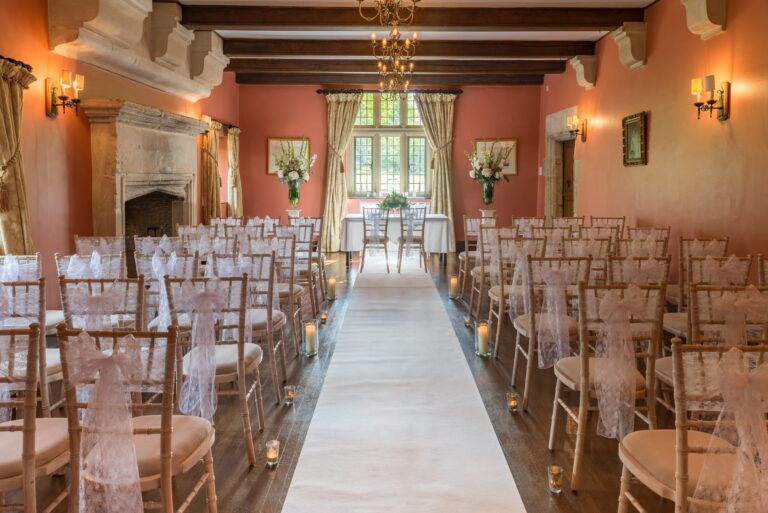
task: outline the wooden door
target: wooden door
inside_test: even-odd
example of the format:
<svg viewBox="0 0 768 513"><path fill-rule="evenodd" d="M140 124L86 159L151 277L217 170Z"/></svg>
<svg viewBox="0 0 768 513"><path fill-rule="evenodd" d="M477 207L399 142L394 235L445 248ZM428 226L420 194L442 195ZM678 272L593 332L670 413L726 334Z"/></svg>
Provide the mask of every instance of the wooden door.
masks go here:
<svg viewBox="0 0 768 513"><path fill-rule="evenodd" d="M574 162L575 140L569 140L562 143L563 153L562 157L563 167L562 194L563 216L570 217L574 215Z"/></svg>

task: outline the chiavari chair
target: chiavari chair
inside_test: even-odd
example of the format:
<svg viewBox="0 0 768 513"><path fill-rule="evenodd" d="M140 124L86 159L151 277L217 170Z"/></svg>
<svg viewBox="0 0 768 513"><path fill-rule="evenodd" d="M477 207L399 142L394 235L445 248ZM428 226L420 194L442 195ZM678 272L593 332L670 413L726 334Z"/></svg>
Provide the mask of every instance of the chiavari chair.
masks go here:
<svg viewBox="0 0 768 513"><path fill-rule="evenodd" d="M670 237L671 227L642 227L644 228L627 226L626 229L626 238L632 240L646 240L650 238L661 240L669 240Z"/></svg>
<svg viewBox="0 0 768 513"><path fill-rule="evenodd" d="M555 228L570 228L571 232L571 237L578 237L580 233L580 228L584 226L585 221L583 216L581 217L555 217L551 218L551 226Z"/></svg>
<svg viewBox="0 0 768 513"><path fill-rule="evenodd" d="M14 281L18 280L23 281L32 281L39 280L42 276L42 265L39 252L33 255L0 255L0 269L3 269L2 273L6 273L6 266L8 266L8 272L6 277ZM64 322L64 317L63 310L46 310L45 321L40 325L44 327L44 335L55 335L56 331L56 327L59 323ZM10 269L10 267L18 267L18 273ZM0 280L5 279L0 276Z"/></svg>
<svg viewBox="0 0 768 513"><path fill-rule="evenodd" d="M530 217L512 216L512 226L517 229L518 234L523 237L538 237L533 233L532 229L545 227L546 223L546 217Z"/></svg>
<svg viewBox="0 0 768 513"><path fill-rule="evenodd" d="M727 253L729 240L728 237L704 239L679 237L678 247L677 286L670 284L667 293L667 303L676 306L678 311L683 312L686 308L687 282L687 267L689 256L704 257L704 256L721 257L725 257Z"/></svg>
<svg viewBox="0 0 768 513"><path fill-rule="evenodd" d="M84 277L120 279L126 277L126 262L125 251L118 254L98 254L97 259L95 254L86 255L61 255L57 253L54 255L57 268L57 272L59 276L68 277Z"/></svg>
<svg viewBox="0 0 768 513"><path fill-rule="evenodd" d="M491 260L494 248L500 234L507 236L516 236L517 232L516 228L501 228L494 226L490 226L480 225L477 249L478 256L476 260L475 265L470 272L470 295L468 307L471 316L479 320L483 301L488 288L492 270Z"/></svg>
<svg viewBox="0 0 768 513"><path fill-rule="evenodd" d="M413 205L407 208L400 209L400 236L398 239L398 273L401 272L402 261L404 252L406 253L412 249L417 249L419 258L419 267L423 263L425 272L428 272L428 262L424 244L424 234L425 232L427 205Z"/></svg>
<svg viewBox="0 0 768 513"><path fill-rule="evenodd" d="M480 226L496 226L496 218L476 218L463 216L464 238L464 251L460 252L458 256L459 260L459 270L460 296L463 298L465 294L467 284L470 278L470 270L475 267L479 254L478 246L480 233Z"/></svg>
<svg viewBox="0 0 768 513"><path fill-rule="evenodd" d="M637 285L646 284L666 284L668 281L669 272L671 264L671 257L667 256L658 258L654 257L649 258L625 257L618 257L612 256L608 258L607 277L607 285L633 284Z"/></svg>
<svg viewBox="0 0 768 513"><path fill-rule="evenodd" d="M387 248L389 241L388 233L389 215L389 209L378 207L367 207L362 207L363 214L364 234L363 248L361 258L360 272L362 273L364 268L366 255L368 249L383 249L384 253L387 273L389 273L388 252Z"/></svg>
<svg viewBox="0 0 768 513"><path fill-rule="evenodd" d="M626 219L625 216L617 217L610 217L590 216L590 227L604 227L608 226L617 228L618 234L617 232L616 238L621 237L623 234Z"/></svg>
<svg viewBox="0 0 768 513"><path fill-rule="evenodd" d="M102 254L119 254L125 251L125 238L118 236L101 237L97 236L83 237L76 235L74 236L75 246L75 251L77 255L86 256L90 256L95 250Z"/></svg>
<svg viewBox="0 0 768 513"><path fill-rule="evenodd" d="M547 256L554 257L558 257L563 256L563 240L573 238L571 227L550 227L542 226L540 227L532 227L531 232L533 238L547 238Z"/></svg>
<svg viewBox="0 0 768 513"><path fill-rule="evenodd" d="M579 235L580 238L589 239L602 239L607 238L612 240L616 240L620 238L620 230L618 226L606 225L600 225L596 226L584 226L580 228Z"/></svg>
<svg viewBox="0 0 768 513"><path fill-rule="evenodd" d="M175 255L163 254L151 255L136 253L134 256L138 275L143 276L145 287L145 295L144 302L145 312L144 317L150 330L156 329L156 325L159 320L159 314L161 291L164 287L164 276L158 276L154 264L156 258L166 267L172 259L182 276L187 277L194 277L199 276L199 257L198 253L186 254L179 253Z"/></svg>
<svg viewBox="0 0 768 513"><path fill-rule="evenodd" d="M112 329L118 331L140 330L144 328L144 277L113 279L97 279L67 278L59 276L59 288L66 326L70 329L95 329L99 328L87 325L93 317L99 318L99 322L106 324ZM108 310L100 311L92 311L85 297L106 296L111 296Z"/></svg>

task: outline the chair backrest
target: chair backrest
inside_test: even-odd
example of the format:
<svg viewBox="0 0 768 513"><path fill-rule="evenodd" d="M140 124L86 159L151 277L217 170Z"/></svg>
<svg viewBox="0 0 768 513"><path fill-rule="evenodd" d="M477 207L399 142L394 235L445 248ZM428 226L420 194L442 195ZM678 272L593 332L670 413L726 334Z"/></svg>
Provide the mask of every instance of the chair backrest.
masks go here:
<svg viewBox="0 0 768 513"><path fill-rule="evenodd" d="M160 299L160 290L164 286L163 282L164 276L157 276L154 269L153 260L155 258L159 259L167 267L170 261L174 259L177 276L191 277L195 277L199 275L200 271L200 261L198 253L188 254L178 254L173 257L167 254L149 255L136 253L135 256L137 275L143 276L145 285L145 320L150 321L157 315Z"/></svg>
<svg viewBox="0 0 768 513"><path fill-rule="evenodd" d="M528 274L530 278L528 288L528 304L532 306L534 313L538 312L537 306L544 307L543 302L538 300L538 296L544 293L548 286L546 277L548 270L562 270L567 271L569 278L567 286L563 291L570 311L573 305L573 301L577 296L577 285L582 282L589 282L591 270L591 257L535 257L527 256L529 268ZM533 321L532 333L535 326L535 315Z"/></svg>
<svg viewBox="0 0 768 513"><path fill-rule="evenodd" d="M477 265L486 266L494 254L499 235L508 238L513 238L517 237L518 232L516 228L508 227L486 226L480 226L478 245L480 253L480 258Z"/></svg>
<svg viewBox="0 0 768 513"><path fill-rule="evenodd" d="M274 236L276 232L276 227L281 225L281 217L272 218L268 216L263 218L257 217L249 218L246 224L247 227L262 227L262 233L259 237L268 236Z"/></svg>
<svg viewBox="0 0 768 513"><path fill-rule="evenodd" d="M688 273L689 256L703 257L707 256L718 257L725 257L727 253L729 237L707 239L689 238L680 237L678 247L678 273L677 280L679 285L677 289L679 297L679 309L685 309L687 302L688 285L687 283Z"/></svg>
<svg viewBox="0 0 768 513"><path fill-rule="evenodd" d="M563 248L562 241L573 237L572 232L570 227L548 227L543 226L539 227L533 227L531 228L529 237L538 238L547 238L547 256L556 257L563 256Z"/></svg>
<svg viewBox="0 0 768 513"><path fill-rule="evenodd" d="M23 504L18 507L4 502L5 509L36 511L36 473L37 467L35 463L36 415L39 363L38 360L40 348L39 341L41 337L40 324L34 323L28 327L13 329L0 329L0 370L0 386L12 393L0 395L0 410L5 409L23 412L15 417L23 417L21 425L0 422L0 432L11 432L22 431L21 466L22 476Z"/></svg>
<svg viewBox="0 0 768 513"><path fill-rule="evenodd" d="M410 238L411 242L415 238L423 238L426 220L427 207L425 203L424 205L412 205L407 208L400 209L400 227L402 240L405 241Z"/></svg>
<svg viewBox="0 0 768 513"><path fill-rule="evenodd" d="M641 228L628 226L626 229L626 238L632 240L646 240L652 237L653 238L659 240L663 239L667 241L670 237L671 227L649 227Z"/></svg>
<svg viewBox="0 0 768 513"><path fill-rule="evenodd" d="M614 241L614 247L613 256L623 258L627 257L644 258L661 258L667 255L667 250L668 240L660 238L630 238L628 239L619 239Z"/></svg>
<svg viewBox="0 0 768 513"><path fill-rule="evenodd" d="M215 291L221 294L222 302L213 313L216 323L216 343L228 344L245 342L246 332L246 322L248 303L250 276L237 276L199 277L190 279L165 277L165 284L168 295L169 308L173 324L183 326L185 330L192 325L193 306L189 304L190 295ZM223 258L232 258L226 254Z"/></svg>
<svg viewBox="0 0 768 513"><path fill-rule="evenodd" d="M135 234L134 239L135 254L153 255L158 248L161 253L168 254L175 252L178 256L185 252L183 237L178 236L176 237L141 237Z"/></svg>
<svg viewBox="0 0 768 513"><path fill-rule="evenodd" d="M0 280L20 281L33 281L39 279L42 275L42 267L39 253L32 255L0 255Z"/></svg>
<svg viewBox="0 0 768 513"><path fill-rule="evenodd" d="M571 237L578 237L580 229L585 223L584 217L555 217L551 219L551 226L555 228L571 228Z"/></svg>
<svg viewBox="0 0 768 513"><path fill-rule="evenodd" d="M122 332L139 330L144 328L144 276L133 279L124 278L115 280L109 279L70 279L60 276L59 284L62 306L67 327L74 329L107 329L107 324L111 329ZM103 301L100 307L94 306L95 296L101 296ZM103 326L89 326L90 322L97 322Z"/></svg>
<svg viewBox="0 0 768 513"><path fill-rule="evenodd" d="M662 258L639 258L629 257L625 258L617 257L610 257L608 260L607 275L607 285L632 284L640 285L649 284L667 284L671 259L668 255Z"/></svg>
<svg viewBox="0 0 768 513"><path fill-rule="evenodd" d="M733 338L738 338L740 343L748 344L752 342L754 332L764 337L768 326L768 289L742 285L738 286L708 285L693 283L690 286L690 307L688 313L688 330L690 342L694 344L734 344ZM740 321L742 326L733 326L734 318L729 317L731 304L737 301L741 303L737 308L741 309L736 320Z"/></svg>
<svg viewBox="0 0 768 513"><path fill-rule="evenodd" d="M278 284L287 284L289 296L293 299L294 293L294 284L296 280L297 263L296 260L296 248L295 235L287 237L276 237L275 261Z"/></svg>
<svg viewBox="0 0 768 513"><path fill-rule="evenodd" d="M617 237L620 237L623 233L624 228L625 224L625 216L617 217L612 217L590 216L590 227L613 227L617 228L618 232Z"/></svg>
<svg viewBox="0 0 768 513"><path fill-rule="evenodd" d="M561 241L562 243L563 257L580 257L591 256L593 260L598 259L607 259L611 253L613 241L609 238L595 239L566 238Z"/></svg>
<svg viewBox="0 0 768 513"><path fill-rule="evenodd" d="M498 285L501 289L499 297L506 297L506 288L511 284L516 266L519 260L518 256L520 249L527 245L527 250L532 256L541 258L545 256L546 246L547 242L545 238L527 238L512 236L507 236L502 232L498 232L496 244L494 248L496 270L492 269L492 281L494 285Z"/></svg>
<svg viewBox="0 0 768 513"><path fill-rule="evenodd" d="M689 256L688 261L686 282L690 285L694 283L704 285L746 285L749 278L752 262L752 256L740 257L732 255L728 257L697 257Z"/></svg>
<svg viewBox="0 0 768 513"><path fill-rule="evenodd" d="M126 277L126 270L125 251L117 254L98 254L98 260L93 253L87 256L83 255L65 255L55 254L55 258L58 275L69 278L89 278L118 279Z"/></svg>
<svg viewBox="0 0 768 513"><path fill-rule="evenodd" d="M465 250L472 251L476 250L480 235L480 226L497 226L497 221L495 217L489 217L485 218L479 217L471 217L463 216Z"/></svg>
<svg viewBox="0 0 768 513"><path fill-rule="evenodd" d="M532 230L534 228L544 227L546 222L546 217L522 217L512 216L512 226L517 228L519 235L526 237L537 237Z"/></svg>
<svg viewBox="0 0 768 513"><path fill-rule="evenodd" d="M385 240L387 236L389 217L389 210L385 208L382 208L378 207L362 207L364 228L364 235L366 239L371 238L378 239L381 241Z"/></svg>
<svg viewBox="0 0 768 513"><path fill-rule="evenodd" d="M125 238L117 236L103 237L81 237L75 234L74 238L75 242L75 253L82 256L90 256L95 250L102 254L118 254L125 251Z"/></svg>
<svg viewBox="0 0 768 513"><path fill-rule="evenodd" d="M596 225L598 226L580 227L579 237L587 239L596 239L609 238L615 240L620 237L620 230L618 226L604 225Z"/></svg>

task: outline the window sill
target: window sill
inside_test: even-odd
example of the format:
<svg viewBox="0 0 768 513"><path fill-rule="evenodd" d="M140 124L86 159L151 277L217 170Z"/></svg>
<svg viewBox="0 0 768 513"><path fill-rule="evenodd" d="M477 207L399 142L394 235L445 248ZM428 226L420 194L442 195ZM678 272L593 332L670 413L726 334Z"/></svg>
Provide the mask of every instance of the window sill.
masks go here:
<svg viewBox="0 0 768 513"><path fill-rule="evenodd" d="M355 195L348 195L348 200L383 200L386 196L377 196ZM408 196L408 200L421 201L430 201L432 196Z"/></svg>

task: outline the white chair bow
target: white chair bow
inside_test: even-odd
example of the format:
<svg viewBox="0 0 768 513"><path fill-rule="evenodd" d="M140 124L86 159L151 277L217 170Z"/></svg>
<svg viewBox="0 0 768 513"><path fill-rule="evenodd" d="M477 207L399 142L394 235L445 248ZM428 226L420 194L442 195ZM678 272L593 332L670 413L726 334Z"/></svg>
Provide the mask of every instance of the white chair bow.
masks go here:
<svg viewBox="0 0 768 513"><path fill-rule="evenodd" d="M721 257L724 252L722 241L715 239L708 241L699 241L697 238L690 242L689 251L689 255L696 257L707 257L705 256Z"/></svg>
<svg viewBox="0 0 768 513"><path fill-rule="evenodd" d="M642 258L628 257L622 261L622 277L624 282L629 283L638 284L661 283L665 281L664 271L665 269L661 262L653 257L647 258Z"/></svg>
<svg viewBox="0 0 768 513"><path fill-rule="evenodd" d="M702 264L702 272L705 282L715 285L733 285L743 283L749 265L748 261L742 261L736 255L732 255L723 262L716 260L711 256L707 256Z"/></svg>
<svg viewBox="0 0 768 513"><path fill-rule="evenodd" d="M747 322L768 322L768 298L750 284L744 291L735 292L727 291L712 300L712 309L715 316L725 322L722 333L723 340L726 345L739 345L743 343L746 337Z"/></svg>
<svg viewBox="0 0 768 513"><path fill-rule="evenodd" d="M18 259L13 255L6 255L3 260L2 265L0 265L0 282L9 282L18 281L20 272Z"/></svg>
<svg viewBox="0 0 768 513"><path fill-rule="evenodd" d="M549 268L541 270L541 276L546 286L544 294L544 311L547 315L543 316L543 322L537 328L539 354L538 358L539 368L550 368L561 359L569 356L571 352L567 311L567 300L566 295L567 287L574 281L574 271L566 267L560 268Z"/></svg>
<svg viewBox="0 0 768 513"><path fill-rule="evenodd" d="M77 284L71 293L70 302L73 315L73 327L85 330L109 330L113 328L111 317L118 307L121 301L119 291L114 287L105 288L102 293L91 293L85 281Z"/></svg>
<svg viewBox="0 0 768 513"><path fill-rule="evenodd" d="M80 452L79 511L87 513L143 513L143 506L128 395L129 387L141 383L141 361L139 349L132 335L122 339L111 352L101 352L87 333L83 332L67 346L67 360L70 365L69 379L75 386L89 383L99 374L95 386L89 391L90 400L83 419Z"/></svg>
<svg viewBox="0 0 768 513"><path fill-rule="evenodd" d="M634 426L636 379L635 345L631 321L633 317L644 317L648 307L648 297L635 285L629 285L622 296L619 291L608 291L601 300L599 307L600 316L604 321L596 349L598 365L595 366L595 385L599 411L598 434L605 437L622 440L624 436L633 431Z"/></svg>
<svg viewBox="0 0 768 513"><path fill-rule="evenodd" d="M519 244L514 243L510 249L514 260L514 268L511 282L509 286L510 292L510 319L513 323L517 317L531 312L531 306L529 303L528 293L531 280L528 263L528 257L536 256L537 242L528 240Z"/></svg>
<svg viewBox="0 0 768 513"><path fill-rule="evenodd" d="M178 261L176 253L173 251L165 262L162 256L155 252L152 258L152 267L154 276L159 282L159 291L158 318L157 330L161 332L167 331L168 327L172 322L167 292L165 285L165 276L176 277L184 274L184 269L179 266L184 263Z"/></svg>

